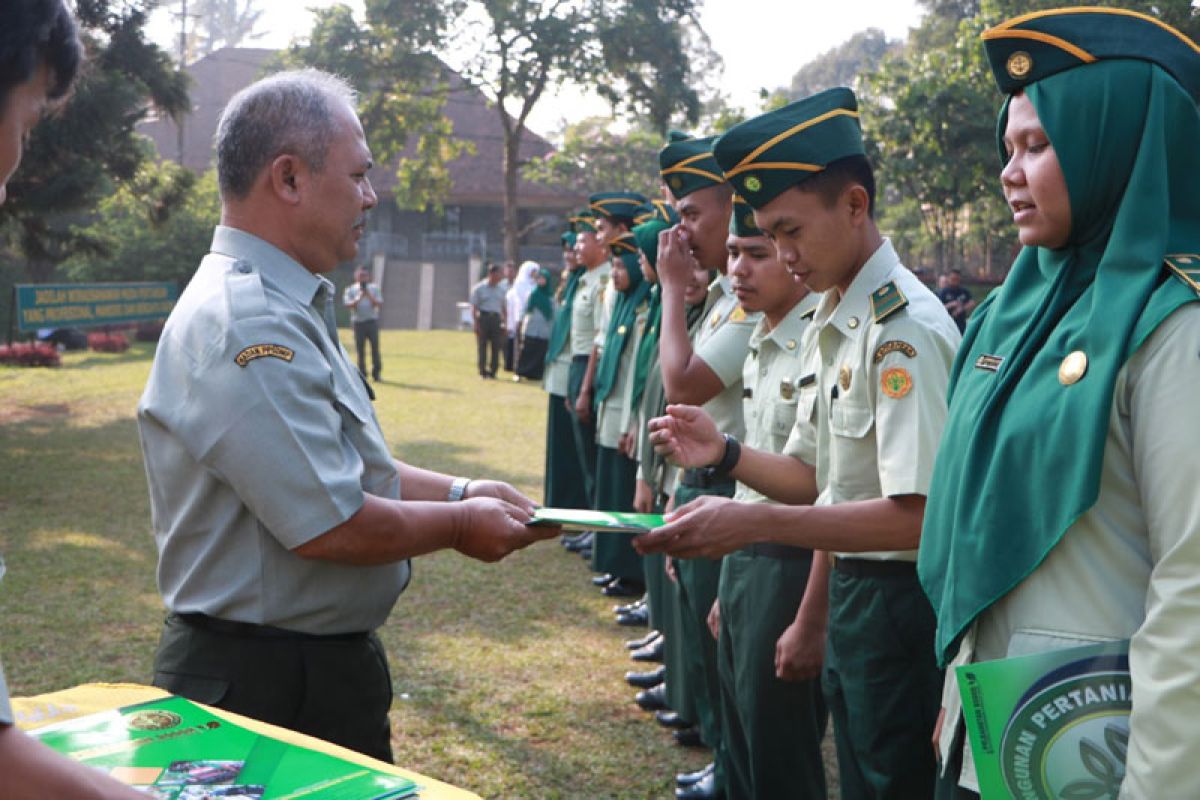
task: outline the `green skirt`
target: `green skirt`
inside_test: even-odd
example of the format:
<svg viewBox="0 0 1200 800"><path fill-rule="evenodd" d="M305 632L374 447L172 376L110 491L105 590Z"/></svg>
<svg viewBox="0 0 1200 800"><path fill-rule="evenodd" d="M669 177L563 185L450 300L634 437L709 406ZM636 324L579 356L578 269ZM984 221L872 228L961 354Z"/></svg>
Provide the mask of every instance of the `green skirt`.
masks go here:
<svg viewBox="0 0 1200 800"><path fill-rule="evenodd" d="M566 508L585 509L589 507L585 484L574 436L572 416L565 406L565 397L549 393L548 404L545 455L544 489L543 496L545 505L552 508Z"/></svg>
<svg viewBox="0 0 1200 800"><path fill-rule="evenodd" d="M633 511L632 505L638 464L612 448L597 446L597 453L595 509L605 511ZM633 534L597 531L594 538L592 567L596 572L607 573L626 580L642 581L644 574L642 558L632 547Z"/></svg>

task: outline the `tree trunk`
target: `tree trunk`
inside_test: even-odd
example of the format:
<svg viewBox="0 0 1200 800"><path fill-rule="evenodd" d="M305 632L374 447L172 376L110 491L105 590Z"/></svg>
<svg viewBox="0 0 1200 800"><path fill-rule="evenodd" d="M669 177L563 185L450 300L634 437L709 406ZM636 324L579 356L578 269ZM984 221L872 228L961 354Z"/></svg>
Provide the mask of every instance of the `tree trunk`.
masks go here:
<svg viewBox="0 0 1200 800"><path fill-rule="evenodd" d="M503 218L505 259L515 264L518 260L519 241L518 218L518 198L519 152L523 129L520 125L505 130L505 137L503 163L504 179L504 211Z"/></svg>

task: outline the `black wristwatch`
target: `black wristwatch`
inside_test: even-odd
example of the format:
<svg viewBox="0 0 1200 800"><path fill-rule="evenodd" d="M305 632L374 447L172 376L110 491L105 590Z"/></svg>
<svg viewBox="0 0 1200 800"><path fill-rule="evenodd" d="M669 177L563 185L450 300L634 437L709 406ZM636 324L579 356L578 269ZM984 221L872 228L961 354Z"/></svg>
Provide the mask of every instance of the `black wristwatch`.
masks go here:
<svg viewBox="0 0 1200 800"><path fill-rule="evenodd" d="M733 436L727 433L723 435L725 443L725 449L722 458L716 463L707 467L710 477L727 477L736 467L741 455L741 443Z"/></svg>

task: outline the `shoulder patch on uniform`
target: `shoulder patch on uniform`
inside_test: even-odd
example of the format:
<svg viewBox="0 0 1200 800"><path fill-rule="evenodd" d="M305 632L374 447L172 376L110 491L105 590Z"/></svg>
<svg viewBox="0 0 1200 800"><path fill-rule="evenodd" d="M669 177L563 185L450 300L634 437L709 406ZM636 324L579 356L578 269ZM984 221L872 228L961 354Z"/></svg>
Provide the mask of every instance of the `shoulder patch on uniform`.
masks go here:
<svg viewBox="0 0 1200 800"><path fill-rule="evenodd" d="M278 358L287 362L292 362L294 355L294 351L286 346L275 344L256 344L245 348L236 355L234 361L240 367L244 367L250 362L256 359L266 357Z"/></svg>
<svg viewBox="0 0 1200 800"><path fill-rule="evenodd" d="M733 322L740 322L746 319L747 315L744 309L739 305L731 312L728 318L728 321Z"/></svg>
<svg viewBox="0 0 1200 800"><path fill-rule="evenodd" d="M883 321L908 305L908 300L894 281L890 281L870 295L870 300L874 322L878 323Z"/></svg>
<svg viewBox="0 0 1200 800"><path fill-rule="evenodd" d="M914 358L918 355L914 346L902 340L889 340L879 345L875 351L873 357L873 363L878 364L888 355L895 352L900 352L909 358Z"/></svg>
<svg viewBox="0 0 1200 800"><path fill-rule="evenodd" d="M1172 254L1164 257L1164 263L1175 276L1200 294L1200 254Z"/></svg>
<svg viewBox="0 0 1200 800"><path fill-rule="evenodd" d="M815 305L814 307L805 312L801 314L800 318L806 320L811 320L815 317L816 309Z"/></svg>
<svg viewBox="0 0 1200 800"><path fill-rule="evenodd" d="M913 380L911 374L903 367L893 367L883 371L881 375L881 388L887 396L896 399L900 399L907 395L913 387Z"/></svg>

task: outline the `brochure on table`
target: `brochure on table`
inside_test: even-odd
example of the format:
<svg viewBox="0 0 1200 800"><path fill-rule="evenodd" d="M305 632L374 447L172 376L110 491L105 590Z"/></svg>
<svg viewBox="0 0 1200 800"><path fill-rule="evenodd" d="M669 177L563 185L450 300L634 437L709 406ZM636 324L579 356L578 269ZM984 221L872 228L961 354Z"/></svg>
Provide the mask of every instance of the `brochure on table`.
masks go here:
<svg viewBox="0 0 1200 800"><path fill-rule="evenodd" d="M416 796L418 788L413 781L253 732L218 717L184 698L171 697L73 719L31 731L32 735L54 749L137 788L155 800L301 800L392 800Z"/></svg>
<svg viewBox="0 0 1200 800"><path fill-rule="evenodd" d="M1128 640L966 665L957 669L957 678L982 800L1018 798L1089 798L1116 797L1124 776L1131 706L1131 684L1128 660Z"/></svg>
<svg viewBox="0 0 1200 800"><path fill-rule="evenodd" d="M627 512L616 512L555 508L540 508L535 511L530 525L539 526L560 526L566 531L581 531L643 533L663 525L664 519L662 514L643 514Z"/></svg>

